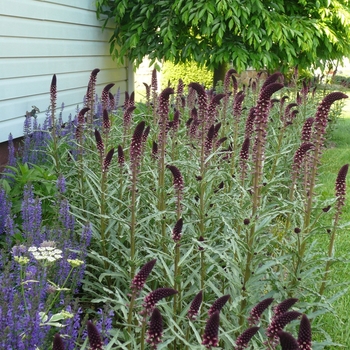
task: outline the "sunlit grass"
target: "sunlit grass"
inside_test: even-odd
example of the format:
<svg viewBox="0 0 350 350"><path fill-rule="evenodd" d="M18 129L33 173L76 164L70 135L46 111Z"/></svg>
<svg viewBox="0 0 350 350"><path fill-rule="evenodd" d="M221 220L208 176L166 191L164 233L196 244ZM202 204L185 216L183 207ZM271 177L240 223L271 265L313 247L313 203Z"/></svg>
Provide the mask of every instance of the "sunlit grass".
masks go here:
<svg viewBox="0 0 350 350"><path fill-rule="evenodd" d="M323 184L318 193L324 198L330 198L334 197L334 192L335 180L338 172L343 165L350 163L350 100L346 105L343 111L343 117L338 120L336 126L331 135L329 146L323 156L322 161L324 170L320 176L319 182ZM332 275L333 286L342 283L347 284L350 288L350 261L349 257L350 247L350 226L344 225L350 221L350 177L348 173L347 182L347 199L344 207L340 225L345 227L338 228L335 247L335 257L348 262L337 262L333 264ZM319 321L324 324L323 329L330 334L334 342L342 344L347 348L350 348L350 330L348 326L348 312L350 305L350 291L337 300L334 304L335 313L323 316ZM328 235L320 236L320 243L326 250L328 245ZM335 347L329 347L330 350ZM335 288L332 293L336 292Z"/></svg>

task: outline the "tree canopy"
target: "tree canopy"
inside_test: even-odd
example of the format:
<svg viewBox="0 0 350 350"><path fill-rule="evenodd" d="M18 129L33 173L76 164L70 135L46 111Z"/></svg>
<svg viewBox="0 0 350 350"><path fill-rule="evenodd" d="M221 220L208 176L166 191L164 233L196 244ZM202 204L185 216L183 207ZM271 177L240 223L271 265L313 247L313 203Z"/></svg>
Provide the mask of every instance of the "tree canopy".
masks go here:
<svg viewBox="0 0 350 350"><path fill-rule="evenodd" d="M103 29L112 20L116 26L110 41L111 54L122 62L126 56L137 65L141 63L143 57L147 55L153 60L169 60L175 63L194 60L199 64L215 69L223 63L231 63L238 72L250 67L257 69L266 68L272 70L296 66L304 68L323 66L329 60L340 60L345 56L350 56L350 5L348 0L176 0L96 0L97 18L104 20Z"/></svg>

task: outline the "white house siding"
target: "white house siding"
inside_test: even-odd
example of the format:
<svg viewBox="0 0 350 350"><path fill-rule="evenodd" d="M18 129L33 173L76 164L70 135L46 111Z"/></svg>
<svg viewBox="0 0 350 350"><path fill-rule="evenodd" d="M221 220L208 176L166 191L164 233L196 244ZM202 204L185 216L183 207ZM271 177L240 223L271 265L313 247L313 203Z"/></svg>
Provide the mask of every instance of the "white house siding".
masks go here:
<svg viewBox="0 0 350 350"><path fill-rule="evenodd" d="M115 93L119 86L122 96L126 90L130 90L131 76L132 69L128 69L127 65L119 66L112 60L109 54L109 40L113 28L108 28L102 33L100 23L96 18L93 0L0 0L0 142L7 140L10 131L15 139L23 134L23 122L26 111L31 111L33 105L37 106L41 111L45 111L50 103L50 85L53 73L57 75L57 107L66 104L63 115L66 119L71 112L74 116L77 105L81 106L91 71L97 67L101 70L97 77L97 93L100 94L104 86L109 83L116 83L110 92ZM45 112L38 115L41 122L44 118Z"/></svg>

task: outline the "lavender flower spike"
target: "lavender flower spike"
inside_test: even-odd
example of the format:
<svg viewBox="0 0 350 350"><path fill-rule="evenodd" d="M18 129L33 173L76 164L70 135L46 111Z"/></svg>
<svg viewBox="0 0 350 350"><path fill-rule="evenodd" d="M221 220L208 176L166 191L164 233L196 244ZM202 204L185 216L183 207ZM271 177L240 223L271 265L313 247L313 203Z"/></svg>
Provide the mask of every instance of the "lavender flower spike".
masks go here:
<svg viewBox="0 0 350 350"><path fill-rule="evenodd" d="M162 317L160 312L156 307L153 311L150 319L149 328L147 332L147 337L146 342L150 344L151 348L155 350L160 342L161 342L162 336L163 326L163 322Z"/></svg>
<svg viewBox="0 0 350 350"><path fill-rule="evenodd" d="M207 346L205 347L209 349L212 347L217 347L219 342L218 337L219 328L220 320L220 315L219 311L215 311L210 317L207 322L206 325L204 333L202 338L203 340L201 344Z"/></svg>
<svg viewBox="0 0 350 350"><path fill-rule="evenodd" d="M87 324L87 331L91 350L102 350L103 348L103 344L99 333L95 325L90 321L88 321Z"/></svg>
<svg viewBox="0 0 350 350"><path fill-rule="evenodd" d="M157 260L158 259L154 259L143 265L143 266L137 274L136 274L131 283L131 290L136 294L142 290L146 281L147 278L151 272Z"/></svg>

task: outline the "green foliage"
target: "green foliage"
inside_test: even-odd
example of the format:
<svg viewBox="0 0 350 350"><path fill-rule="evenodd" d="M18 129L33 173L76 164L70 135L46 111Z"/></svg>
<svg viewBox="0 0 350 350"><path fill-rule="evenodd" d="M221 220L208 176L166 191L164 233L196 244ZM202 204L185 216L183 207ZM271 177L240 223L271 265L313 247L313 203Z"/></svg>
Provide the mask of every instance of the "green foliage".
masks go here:
<svg viewBox="0 0 350 350"><path fill-rule="evenodd" d="M312 320L313 330L328 333L318 322L318 316L329 312L338 295L331 295L332 284L327 285L325 296L319 294L319 288L324 276L324 263L332 259L313 237L321 236L332 225L333 207L328 214L320 209L335 202L334 193L329 193L323 198L307 193L311 174L308 162L302 167L300 177L292 183L292 167L295 152L301 144L300 134L305 119L315 115L318 103L324 96L322 91L313 96L309 90L296 108L300 112L287 124L283 118L286 106L274 101L264 125L256 125L253 131L248 159L244 163L240 151L245 139L246 122L251 107L256 105L262 83L257 77L255 91L252 86L246 88L240 116L232 108L234 99L232 86L221 86L228 98L226 111L218 105L215 124L220 121L222 125L215 140L227 137L221 145L213 143L213 148L207 151L207 131L204 117L195 134L185 123L191 116L191 106L181 107L181 120L178 130L166 122L174 120L174 110L170 107L169 120L160 120L160 114L168 103L162 94L158 108L140 105L134 110L130 127L125 125L121 109L109 114L112 126L108 130L98 127L104 146L97 149L93 125L84 124L84 137L69 143L71 156L59 156L59 169L66 178L67 196L70 200L71 209L79 223L92 222L93 240L88 253L86 274L82 290L84 311L97 305L107 305L115 312L114 327L108 348L144 349L147 318L140 314L143 298L150 292L162 287L175 288L179 293L161 301L158 306L165 323L163 342L158 348L201 349L201 338L208 309L218 297L229 294L230 300L220 313L220 348L232 349L239 334L248 327L247 317L253 305L265 298L274 298L277 302L290 297L299 298L298 308ZM144 287L137 296L130 291L131 280L144 264L154 259L158 260ZM196 322L188 321L187 314L190 303L199 290L203 291L203 304ZM103 166L107 152L119 145L123 149L125 162L121 164L115 154L107 172ZM142 120L152 128L145 143L135 141L135 128ZM289 89L279 84L280 89L273 97L289 96L288 103L295 101L298 86ZM165 165L175 165L182 174L183 186L179 195L176 188L179 184ZM179 244L172 239L172 231L180 216L183 220L182 236ZM328 335L321 335L313 345L317 350L333 344ZM251 341L254 349L264 348L265 335L261 332ZM132 159L138 146L143 150L136 166ZM68 151L59 144L66 142L61 138L56 149L50 148L48 152ZM300 322L294 322L287 329L295 335ZM157 157L151 152L154 141L160 145ZM270 318L265 314L261 320L262 327L267 328ZM332 117L335 121L341 112L337 104ZM260 103L259 108L270 108L270 103ZM260 143L266 132L268 136L265 146ZM166 141L159 136L166 129ZM193 101L202 102L197 96L191 96ZM318 190L323 185L315 178ZM312 201L306 213L307 203L311 196ZM345 291L344 286L338 286L341 294ZM169 102L181 100L178 95ZM191 100L184 92L187 103Z"/></svg>
<svg viewBox="0 0 350 350"><path fill-rule="evenodd" d="M96 3L97 17L103 21L102 28L114 22L115 29L110 39L110 53L120 61L127 57L139 65L146 54L153 60L168 60L176 63L194 61L215 69L221 64L232 62L234 68L241 71L251 66L257 69L284 70L297 65L304 68L323 66L329 60L341 60L350 53L348 38L350 34L350 17L349 4L347 0L332 1L326 0L315 1L265 1L261 0L237 1L220 0L198 1L191 0L163 1L139 0L131 2L123 0L98 0Z"/></svg>
<svg viewBox="0 0 350 350"><path fill-rule="evenodd" d="M162 78L161 85L164 89L170 81L170 86L176 88L179 80L181 78L186 86L192 82L198 82L207 87L212 87L212 72L204 67L200 67L194 62L190 62L182 64L180 63L176 65L170 62L165 62L162 67Z"/></svg>

